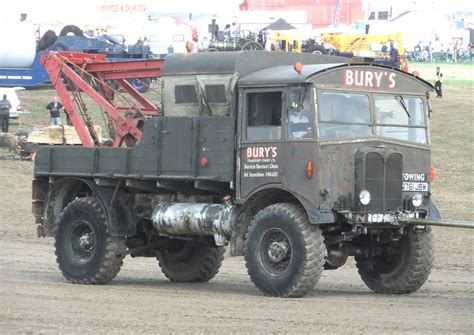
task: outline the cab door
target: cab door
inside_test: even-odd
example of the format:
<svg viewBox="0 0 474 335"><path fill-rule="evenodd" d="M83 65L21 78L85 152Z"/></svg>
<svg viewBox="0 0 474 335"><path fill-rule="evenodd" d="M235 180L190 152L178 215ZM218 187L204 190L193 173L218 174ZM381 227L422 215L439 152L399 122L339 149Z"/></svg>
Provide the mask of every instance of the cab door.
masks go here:
<svg viewBox="0 0 474 335"><path fill-rule="evenodd" d="M273 187L281 187L282 179L282 122L284 94L284 87L274 88L241 88L239 94L239 107L238 132L239 136L238 141L237 180L237 199L244 199L258 190Z"/></svg>
<svg viewBox="0 0 474 335"><path fill-rule="evenodd" d="M283 114L284 128L282 147L282 156L281 167L284 172L282 180L282 187L291 193L317 206L319 199L319 192L317 188L318 174L318 162L317 158L318 148L316 137L315 117L316 95L312 85L302 85L287 88Z"/></svg>

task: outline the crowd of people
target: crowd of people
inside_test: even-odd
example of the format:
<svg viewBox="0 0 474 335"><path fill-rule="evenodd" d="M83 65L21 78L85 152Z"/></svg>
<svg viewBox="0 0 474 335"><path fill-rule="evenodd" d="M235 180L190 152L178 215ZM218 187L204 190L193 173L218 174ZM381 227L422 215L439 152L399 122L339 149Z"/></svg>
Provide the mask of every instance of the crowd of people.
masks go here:
<svg viewBox="0 0 474 335"><path fill-rule="evenodd" d="M439 41L431 42L431 41L426 44L421 41L414 47L413 58L412 60L419 62L432 62L436 61L453 62L453 63L460 62L472 62L473 55L471 50L467 44L463 44L461 40L456 39L446 45Z"/></svg>

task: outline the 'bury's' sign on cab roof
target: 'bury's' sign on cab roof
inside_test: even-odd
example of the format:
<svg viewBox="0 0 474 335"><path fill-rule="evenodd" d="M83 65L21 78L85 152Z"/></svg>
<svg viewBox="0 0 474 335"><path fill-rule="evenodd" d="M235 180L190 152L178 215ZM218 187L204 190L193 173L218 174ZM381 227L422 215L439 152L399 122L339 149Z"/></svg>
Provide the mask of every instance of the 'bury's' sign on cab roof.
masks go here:
<svg viewBox="0 0 474 335"><path fill-rule="evenodd" d="M427 90L432 90L429 84L410 75L404 72L380 66L360 65L351 65L334 68L316 76L315 81L315 85L320 88L336 88L348 90L380 91L391 92L404 92L414 94L425 94Z"/></svg>
<svg viewBox="0 0 474 335"><path fill-rule="evenodd" d="M367 70L363 70L345 69L344 74L344 85L348 87L376 88L380 88L384 86L391 88L395 88L396 84L397 74L394 72L387 71Z"/></svg>

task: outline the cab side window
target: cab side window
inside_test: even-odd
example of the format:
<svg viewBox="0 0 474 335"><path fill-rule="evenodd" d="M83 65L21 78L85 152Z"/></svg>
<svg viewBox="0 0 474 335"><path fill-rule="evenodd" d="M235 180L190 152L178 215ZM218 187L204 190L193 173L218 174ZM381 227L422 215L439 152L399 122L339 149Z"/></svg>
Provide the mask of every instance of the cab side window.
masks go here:
<svg viewBox="0 0 474 335"><path fill-rule="evenodd" d="M313 120L311 94L310 88L306 87L289 89L287 93L287 118L286 116L287 124L287 138L297 139L312 138L313 136L313 126L312 128Z"/></svg>
<svg viewBox="0 0 474 335"><path fill-rule="evenodd" d="M247 118L247 140L263 140L267 139L272 140L277 139L281 139L282 100L282 91L273 91L269 92L264 92L246 93Z"/></svg>

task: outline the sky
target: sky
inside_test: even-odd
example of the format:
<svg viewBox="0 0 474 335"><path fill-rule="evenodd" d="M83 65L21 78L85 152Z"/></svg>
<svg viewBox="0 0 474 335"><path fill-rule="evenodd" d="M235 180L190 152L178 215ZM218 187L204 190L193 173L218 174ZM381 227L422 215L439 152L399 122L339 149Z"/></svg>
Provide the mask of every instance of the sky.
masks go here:
<svg viewBox="0 0 474 335"><path fill-rule="evenodd" d="M15 0L14 2L10 2L7 9L3 9L0 17L10 14L14 17L20 13L24 12L28 13L29 18L34 21L47 19L52 20L68 21L93 20L100 16L102 5L129 4L144 4L149 11L166 12L196 12L194 13L204 12L211 13L228 12L232 10L238 11L238 6L243 0L174 0L170 1L150 0L82 0L74 3L74 7L71 7L71 1L59 0ZM433 0L437 10L441 12L466 11L474 11L474 6L471 1L465 0ZM370 7L375 7L386 4L388 0L362 0L363 3L370 2ZM426 2L431 0L401 0L397 1L393 0L396 4L405 2L409 4Z"/></svg>

